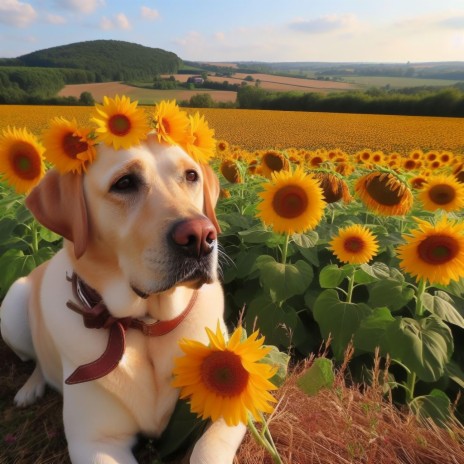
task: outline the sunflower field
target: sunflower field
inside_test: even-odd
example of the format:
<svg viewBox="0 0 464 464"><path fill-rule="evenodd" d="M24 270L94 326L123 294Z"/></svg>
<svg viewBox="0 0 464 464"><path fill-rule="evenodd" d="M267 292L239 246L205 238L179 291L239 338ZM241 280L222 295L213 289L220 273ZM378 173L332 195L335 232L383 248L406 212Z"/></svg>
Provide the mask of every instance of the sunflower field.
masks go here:
<svg viewBox="0 0 464 464"><path fill-rule="evenodd" d="M225 291L227 318L232 326L242 319L248 329L259 328L269 345L275 345L298 361L327 348L336 362L342 363L348 350L352 353L349 372L354 380L369 383L376 352L381 355L385 391L423 417L430 417L442 424L454 415L464 419L464 406L459 395L464 386L464 131L463 120L447 118L378 117L370 115L318 115L253 111L242 118L239 109L203 112L216 133L215 155L209 161L220 177L221 193L216 212L222 231L220 238L220 268ZM17 277L24 275L53 254L60 245L60 238L37 224L23 204L22 197L4 184L0 184L0 285L0 298ZM7 126L29 126L34 134L47 127L46 121L57 113L82 121L88 119L89 108L0 107L0 127L9 138L15 135ZM203 124L202 116L192 116L195 125Z"/></svg>

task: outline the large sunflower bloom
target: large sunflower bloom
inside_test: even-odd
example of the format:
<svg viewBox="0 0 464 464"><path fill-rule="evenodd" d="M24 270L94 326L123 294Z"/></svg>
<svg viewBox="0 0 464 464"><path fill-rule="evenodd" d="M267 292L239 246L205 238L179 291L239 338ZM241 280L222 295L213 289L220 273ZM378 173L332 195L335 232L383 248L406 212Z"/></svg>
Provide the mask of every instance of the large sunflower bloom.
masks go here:
<svg viewBox="0 0 464 464"><path fill-rule="evenodd" d="M448 285L452 279L456 281L464 276L464 224L451 221L444 217L435 225L422 220L416 219L419 227L411 232L410 236L404 236L406 243L397 247L397 252L400 259L400 267L406 272L415 277L417 281L422 279L427 280L432 284Z"/></svg>
<svg viewBox="0 0 464 464"><path fill-rule="evenodd" d="M137 108L137 101L131 102L129 98L125 96L121 97L117 96L113 99L105 96L103 100L103 105L95 105L97 115L91 119L98 125L96 132L98 142L102 142L110 146L117 150L121 148L126 149L139 144L141 141L145 140L150 129L144 109Z"/></svg>
<svg viewBox="0 0 464 464"><path fill-rule="evenodd" d="M275 232L288 234L299 233L315 228L323 217L325 204L324 197L319 181L311 175L305 173L299 166L294 172L282 171L272 174L271 182L264 184L264 191L259 194L262 200L258 207L258 215L264 223L272 226Z"/></svg>
<svg viewBox="0 0 464 464"><path fill-rule="evenodd" d="M273 406L268 403L276 401L269 391L277 389L269 380L277 370L268 364L260 362L271 349L263 347L264 337L258 338L258 332L254 332L251 336L242 341L242 328L238 327L232 335L229 341L225 340L218 325L215 333L206 328L210 344L209 347L195 340L184 340L180 342L180 346L185 355L175 360L174 377L173 386L181 389L180 398L189 398L192 412L205 419L210 418L215 421L222 417L229 426L248 423L248 411L256 420L260 421L262 412L269 413L273 411Z"/></svg>
<svg viewBox="0 0 464 464"><path fill-rule="evenodd" d="M439 175L428 177L425 183L424 183L418 196L419 199L423 204L424 209L428 211L434 211L438 209L442 209L448 212L453 211L458 211L464 207L464 185L458 182L454 175Z"/></svg>
<svg viewBox="0 0 464 464"><path fill-rule="evenodd" d="M201 164L207 164L211 158L215 157L216 142L214 135L214 130L209 128L208 124L203 115L202 116L197 111L194 116L189 116L190 124L190 136L188 137L184 147L188 154L197 162Z"/></svg>
<svg viewBox="0 0 464 464"><path fill-rule="evenodd" d="M88 164L92 163L95 157L96 153L93 140L89 136L90 129L80 129L75 119L69 121L61 117L52 119L50 128L43 132L42 139L46 149L45 154L46 159L52 163L60 173L64 174L70 172L74 172L79 174L86 170Z"/></svg>
<svg viewBox="0 0 464 464"><path fill-rule="evenodd" d="M43 155L44 149L33 134L24 129L9 128L5 129L0 137L0 174L2 178L15 188L18 193L27 193L38 183L45 173L45 167L43 159Z"/></svg>
<svg viewBox="0 0 464 464"><path fill-rule="evenodd" d="M364 264L369 262L378 252L378 243L376 238L369 229L362 225L356 224L340 229L337 236L330 242L330 248L341 262L352 264Z"/></svg>
<svg viewBox="0 0 464 464"><path fill-rule="evenodd" d="M156 104L153 114L158 141L173 144L185 144L188 133L190 121L186 112L180 109L175 100L170 101L164 100Z"/></svg>
<svg viewBox="0 0 464 464"><path fill-rule="evenodd" d="M366 207L380 215L403 215L409 212L412 207L413 201L413 196L408 186L391 173L386 173L375 171L359 178L355 185L355 190Z"/></svg>

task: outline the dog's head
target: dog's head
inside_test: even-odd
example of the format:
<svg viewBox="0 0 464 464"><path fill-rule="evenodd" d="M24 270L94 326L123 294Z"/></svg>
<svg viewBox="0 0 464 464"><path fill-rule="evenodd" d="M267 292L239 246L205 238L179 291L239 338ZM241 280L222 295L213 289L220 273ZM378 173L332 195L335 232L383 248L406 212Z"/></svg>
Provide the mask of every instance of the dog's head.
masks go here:
<svg viewBox="0 0 464 464"><path fill-rule="evenodd" d="M36 218L46 227L72 242L75 259L95 266L103 272L110 272L116 268L136 293L142 297L167 290L181 283L195 286L214 281L217 276L217 235L219 228L214 211L219 191L218 180L211 168L198 164L179 147L157 143L155 136L150 136L145 143L127 150L116 150L99 144L97 158L83 176L73 174L61 175L54 170L49 171L37 187L29 194L26 203Z"/></svg>

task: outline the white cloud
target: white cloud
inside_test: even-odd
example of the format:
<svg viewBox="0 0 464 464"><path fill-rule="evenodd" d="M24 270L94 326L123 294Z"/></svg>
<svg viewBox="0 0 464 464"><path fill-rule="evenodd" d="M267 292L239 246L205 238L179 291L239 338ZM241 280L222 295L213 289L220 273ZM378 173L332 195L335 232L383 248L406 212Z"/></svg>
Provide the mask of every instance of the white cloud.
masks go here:
<svg viewBox="0 0 464 464"><path fill-rule="evenodd" d="M105 0L55 0L57 5L70 10L81 13L88 14L93 12L99 7L105 5Z"/></svg>
<svg viewBox="0 0 464 464"><path fill-rule="evenodd" d="M115 18L116 23L120 29L128 30L131 29L131 25L127 17L122 13L120 13L116 15L116 20Z"/></svg>
<svg viewBox="0 0 464 464"><path fill-rule="evenodd" d="M106 17L102 17L101 21L100 22L100 28L103 30L109 30L114 28L114 24L113 24L112 20Z"/></svg>
<svg viewBox="0 0 464 464"><path fill-rule="evenodd" d="M33 7L28 3L24 3L17 0L2 0L0 3L0 22L9 25L13 25L19 27L26 27L36 19L37 14Z"/></svg>
<svg viewBox="0 0 464 464"><path fill-rule="evenodd" d="M141 13L142 18L150 20L155 20L159 18L160 16L159 12L157 10L144 6L142 6L140 11Z"/></svg>
<svg viewBox="0 0 464 464"><path fill-rule="evenodd" d="M301 19L297 19L289 24L289 28L293 30L309 34L320 34L338 31L346 31L347 29L351 29L356 26L357 22L356 16L352 14L347 14L343 15L331 15L307 20Z"/></svg>
<svg viewBox="0 0 464 464"><path fill-rule="evenodd" d="M127 17L122 13L118 13L120 14L115 15L114 19L109 18L105 16L101 18L100 25L100 29L105 30L119 29L124 30L128 30L132 27Z"/></svg>
<svg viewBox="0 0 464 464"><path fill-rule="evenodd" d="M46 19L47 22L51 24L58 25L65 24L67 21L64 17L59 15L53 14L47 14Z"/></svg>
<svg viewBox="0 0 464 464"><path fill-rule="evenodd" d="M222 32L218 32L214 34L214 36L216 40L221 42L225 40L225 34Z"/></svg>

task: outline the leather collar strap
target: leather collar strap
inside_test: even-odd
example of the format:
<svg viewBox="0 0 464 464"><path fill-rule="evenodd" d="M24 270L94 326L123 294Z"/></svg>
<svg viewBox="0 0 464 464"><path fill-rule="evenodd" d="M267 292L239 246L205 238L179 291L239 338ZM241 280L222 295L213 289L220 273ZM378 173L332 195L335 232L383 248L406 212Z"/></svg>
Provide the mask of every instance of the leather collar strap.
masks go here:
<svg viewBox="0 0 464 464"><path fill-rule="evenodd" d="M109 329L109 336L106 348L103 354L93 362L79 366L64 382L69 385L95 380L108 374L118 365L125 351L125 331L130 328L141 331L144 335L152 337L165 335L175 329L187 316L194 306L198 297L198 291L195 290L187 306L182 313L173 319L165 321L158 321L154 323L148 324L140 320L129 317L123 318L116 318L111 315L99 294L78 277L74 272L70 279L72 286L74 297L80 302L82 307L71 300L67 302L67 307L83 316L84 325L88 328Z"/></svg>

